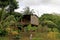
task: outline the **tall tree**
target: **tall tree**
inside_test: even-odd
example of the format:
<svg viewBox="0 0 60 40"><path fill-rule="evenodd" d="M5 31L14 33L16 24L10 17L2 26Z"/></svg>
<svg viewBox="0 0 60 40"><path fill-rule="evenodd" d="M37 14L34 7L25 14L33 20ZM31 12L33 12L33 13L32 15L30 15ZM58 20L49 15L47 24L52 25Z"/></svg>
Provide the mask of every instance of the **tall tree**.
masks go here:
<svg viewBox="0 0 60 40"><path fill-rule="evenodd" d="M10 0L0 0L0 8L2 8L6 7L9 3L8 1Z"/></svg>
<svg viewBox="0 0 60 40"><path fill-rule="evenodd" d="M5 7L8 5L9 5L9 0L0 0L0 8L2 9L0 15L0 19L1 21L1 16L3 12Z"/></svg>
<svg viewBox="0 0 60 40"><path fill-rule="evenodd" d="M1 16L3 12L5 7L9 6L8 11L9 9L10 14L11 13L16 9L18 8L18 4L16 3L19 3L15 0L0 0L0 8L2 9L0 15L0 19L1 21Z"/></svg>
<svg viewBox="0 0 60 40"><path fill-rule="evenodd" d="M8 9L10 13L13 12L14 12L14 10L18 8L18 2L15 0L9 0L9 9Z"/></svg>

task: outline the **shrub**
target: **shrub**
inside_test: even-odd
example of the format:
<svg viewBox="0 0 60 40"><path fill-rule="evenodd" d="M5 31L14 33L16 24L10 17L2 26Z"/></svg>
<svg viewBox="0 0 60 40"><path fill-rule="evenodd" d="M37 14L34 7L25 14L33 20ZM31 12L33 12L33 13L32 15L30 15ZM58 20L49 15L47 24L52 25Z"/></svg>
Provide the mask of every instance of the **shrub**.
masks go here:
<svg viewBox="0 0 60 40"><path fill-rule="evenodd" d="M30 23L27 27L24 28L28 31L34 31L38 28L34 26L33 25L32 27Z"/></svg>
<svg viewBox="0 0 60 40"><path fill-rule="evenodd" d="M13 40L19 40L20 39L20 35L18 34L19 35L14 35Z"/></svg>
<svg viewBox="0 0 60 40"><path fill-rule="evenodd" d="M49 32L47 35L48 39L53 40L57 39L56 38L56 33L54 32Z"/></svg>
<svg viewBox="0 0 60 40"><path fill-rule="evenodd" d="M8 32L5 30L0 29L0 36L5 36Z"/></svg>
<svg viewBox="0 0 60 40"><path fill-rule="evenodd" d="M7 27L9 28L6 28L6 30L9 34L11 32L11 28Z"/></svg>
<svg viewBox="0 0 60 40"><path fill-rule="evenodd" d="M12 31L12 33L11 31L12 35L16 35L20 34L16 31Z"/></svg>

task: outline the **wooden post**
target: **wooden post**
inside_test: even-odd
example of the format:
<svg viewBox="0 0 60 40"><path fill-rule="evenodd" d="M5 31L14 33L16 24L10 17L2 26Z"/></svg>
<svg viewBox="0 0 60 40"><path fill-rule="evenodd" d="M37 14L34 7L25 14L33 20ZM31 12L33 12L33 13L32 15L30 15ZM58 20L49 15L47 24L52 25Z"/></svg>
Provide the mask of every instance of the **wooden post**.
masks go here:
<svg viewBox="0 0 60 40"><path fill-rule="evenodd" d="M32 34L30 34L30 40L32 40Z"/></svg>

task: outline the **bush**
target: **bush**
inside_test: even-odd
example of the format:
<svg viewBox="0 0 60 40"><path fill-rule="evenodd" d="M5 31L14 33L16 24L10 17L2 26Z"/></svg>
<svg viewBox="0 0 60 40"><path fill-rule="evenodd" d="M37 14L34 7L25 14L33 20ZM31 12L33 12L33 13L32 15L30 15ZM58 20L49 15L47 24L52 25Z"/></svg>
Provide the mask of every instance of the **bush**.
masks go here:
<svg viewBox="0 0 60 40"><path fill-rule="evenodd" d="M33 26L32 27L30 23L26 28L25 26L26 31L33 31L37 30L37 27Z"/></svg>
<svg viewBox="0 0 60 40"><path fill-rule="evenodd" d="M11 34L14 36L19 34L18 31L13 31L12 29Z"/></svg>
<svg viewBox="0 0 60 40"><path fill-rule="evenodd" d="M20 31L21 31L23 26L19 23L17 23L17 27L20 33Z"/></svg>
<svg viewBox="0 0 60 40"><path fill-rule="evenodd" d="M6 32L8 31L0 29L0 36L4 36L8 33Z"/></svg>
<svg viewBox="0 0 60 40"><path fill-rule="evenodd" d="M49 32L47 35L48 39L53 40L57 39L56 38L56 32Z"/></svg>
<svg viewBox="0 0 60 40"><path fill-rule="evenodd" d="M16 35L12 38L15 40L19 40L20 39L20 35L18 35L20 34Z"/></svg>

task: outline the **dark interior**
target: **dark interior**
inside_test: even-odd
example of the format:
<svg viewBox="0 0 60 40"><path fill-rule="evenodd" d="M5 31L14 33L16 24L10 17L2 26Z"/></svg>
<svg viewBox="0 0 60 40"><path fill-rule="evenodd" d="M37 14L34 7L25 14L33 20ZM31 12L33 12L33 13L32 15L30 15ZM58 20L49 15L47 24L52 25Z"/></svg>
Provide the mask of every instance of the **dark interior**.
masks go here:
<svg viewBox="0 0 60 40"><path fill-rule="evenodd" d="M23 18L24 20L29 21L30 21L30 15L24 15Z"/></svg>

